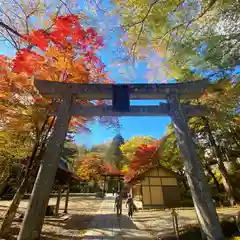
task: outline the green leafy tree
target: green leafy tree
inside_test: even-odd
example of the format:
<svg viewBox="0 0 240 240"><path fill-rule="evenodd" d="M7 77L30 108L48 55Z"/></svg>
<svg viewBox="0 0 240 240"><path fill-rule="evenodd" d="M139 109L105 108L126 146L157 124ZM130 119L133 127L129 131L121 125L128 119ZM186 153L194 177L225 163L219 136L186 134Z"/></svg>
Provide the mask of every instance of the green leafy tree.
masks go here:
<svg viewBox="0 0 240 240"><path fill-rule="evenodd" d="M132 159L136 151L139 147L141 145L149 145L153 144L156 140L150 136L135 136L130 139L130 140L124 142L126 143L122 144L120 148L124 156L128 162Z"/></svg>
<svg viewBox="0 0 240 240"><path fill-rule="evenodd" d="M147 1L143 0L136 2L129 0L125 1L115 0L118 7L117 11L122 21L122 26L125 34L123 42L129 49L131 54L135 57L143 57L149 60L149 56L153 56L156 62L155 55L159 56L158 61L152 66L156 68L161 67L166 73L169 78L179 78L184 75L184 69L194 66L194 68L200 67L205 70L212 70L211 74L222 73L226 73L233 69L239 62L239 43L238 39L239 35L239 4L235 1L220 1L216 0L210 1L194 1L188 2L179 0L169 1Z"/></svg>
<svg viewBox="0 0 240 240"><path fill-rule="evenodd" d="M177 140L174 134L173 130L173 126L171 123L168 127L168 134L169 134L165 141L164 141L162 150L163 151L159 152L160 158L160 163L164 166L170 169L179 174L183 175L183 163L181 159L181 156L180 151L177 144Z"/></svg>
<svg viewBox="0 0 240 240"><path fill-rule="evenodd" d="M144 1L138 7L136 13L136 17L132 18L128 17L126 13L134 9L135 3L131 1L124 2L118 1L121 7L120 11L122 18L124 27L128 33L126 44L131 50L132 55L141 56L143 48L147 48L160 57L158 61L159 65L155 64L155 67L160 67L167 72L168 77L174 78L178 81L195 80L203 79L203 75L220 79L217 84L212 87L217 88L211 92L217 94L219 89L228 90L221 96L224 96L224 101L217 102L216 97L214 102L206 101L209 106L213 107L216 114L210 118L201 118L205 122L200 124L207 132L207 137L218 161L218 165L223 177L226 190L232 205L236 200L232 191L233 187L229 179L227 171L224 165L225 157L219 142L218 144L217 135L220 131L221 125L231 122L229 117L234 108L230 105L236 103L237 89L228 91L232 83L238 81L238 76L234 72L239 60L239 54L234 44L237 40L239 29L232 19L238 19L238 9L234 1L230 1L225 3L219 1L199 2L195 1L194 4L182 1L173 1L169 2L155 1L151 3ZM228 84L221 88L221 83L225 81L228 76ZM232 22L233 28L222 28ZM197 134L197 129L192 130ZM219 118L220 113L223 115Z"/></svg>
<svg viewBox="0 0 240 240"><path fill-rule="evenodd" d="M33 139L30 139L28 134L21 133L17 132L12 132L5 129L0 131L0 137L1 141L0 146L0 172L1 174L0 179L0 183L4 183L9 175L10 171L12 165L16 163L20 163L22 159L23 159L30 155L32 150L33 143Z"/></svg>

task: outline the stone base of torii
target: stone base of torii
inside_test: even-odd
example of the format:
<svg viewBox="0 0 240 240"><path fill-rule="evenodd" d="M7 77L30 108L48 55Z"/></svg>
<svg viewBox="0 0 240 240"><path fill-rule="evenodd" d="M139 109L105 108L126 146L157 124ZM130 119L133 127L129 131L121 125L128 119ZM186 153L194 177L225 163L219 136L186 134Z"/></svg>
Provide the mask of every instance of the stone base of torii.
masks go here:
<svg viewBox="0 0 240 240"><path fill-rule="evenodd" d="M45 213L60 158L59 157L68 129L71 116L81 115L86 117L97 116L171 116L175 128L175 132L182 155L187 179L190 187L195 208L202 230L208 239L223 240L224 238L216 211L204 173L201 163L197 156L196 148L189 130L186 116L206 116L208 113L205 107L180 103L180 99L195 99L201 96L209 83L207 80L170 84L131 84L127 85L97 84L86 84L64 83L36 80L35 85L41 95L47 97L54 99L61 99L61 103L55 103L56 111L49 114L57 116L57 120L34 185L32 196L17 240L36 240L40 238ZM130 99L166 99L169 103L162 103L158 106L129 106ZM113 100L113 106L83 106L76 102L76 99L91 100Z"/></svg>

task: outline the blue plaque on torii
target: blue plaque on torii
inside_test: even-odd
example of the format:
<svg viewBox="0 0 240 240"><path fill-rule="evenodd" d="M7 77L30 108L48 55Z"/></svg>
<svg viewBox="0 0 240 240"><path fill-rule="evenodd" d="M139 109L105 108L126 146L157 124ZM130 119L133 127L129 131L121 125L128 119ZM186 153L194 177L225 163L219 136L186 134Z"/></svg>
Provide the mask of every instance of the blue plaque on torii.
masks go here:
<svg viewBox="0 0 240 240"><path fill-rule="evenodd" d="M128 85L113 85L112 94L112 100L113 108L112 110L116 112L128 112L130 107L129 89Z"/></svg>

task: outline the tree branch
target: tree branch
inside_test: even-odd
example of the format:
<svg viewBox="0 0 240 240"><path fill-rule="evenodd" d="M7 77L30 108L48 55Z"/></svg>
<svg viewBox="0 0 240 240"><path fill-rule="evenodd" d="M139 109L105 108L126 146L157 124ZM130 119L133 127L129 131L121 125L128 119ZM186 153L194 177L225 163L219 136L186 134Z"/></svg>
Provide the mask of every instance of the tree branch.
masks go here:
<svg viewBox="0 0 240 240"><path fill-rule="evenodd" d="M0 22L0 27L1 27L7 30L17 36L21 38L24 36L18 32L7 25L1 21Z"/></svg>
<svg viewBox="0 0 240 240"><path fill-rule="evenodd" d="M8 33L8 34L11 39L12 40L8 39L6 36L2 36L0 37L5 38L0 41L2 42L8 42L12 47L17 49L18 50L19 49L16 43L16 42L11 35L12 34L9 34L10 33L6 30Z"/></svg>
<svg viewBox="0 0 240 240"><path fill-rule="evenodd" d="M62 0L59 1L66 7L66 9L70 12L68 13L73 14L67 4L68 3L66 3Z"/></svg>
<svg viewBox="0 0 240 240"><path fill-rule="evenodd" d="M186 22L181 23L173 27L167 31L164 35L159 38L160 39L164 39L168 34L181 27L185 25L186 24L187 24L187 28L186 26L187 29L189 25L198 20L202 17L210 10L217 0L211 0L206 8L197 15L197 16ZM187 30L186 28L185 32Z"/></svg>
<svg viewBox="0 0 240 240"><path fill-rule="evenodd" d="M218 0L210 0L206 8L203 9L198 15L187 22L183 22L173 27L166 32L165 31L164 35L156 39L157 40L162 40L168 35L172 32L185 25L186 23L185 32L189 26L194 22L198 20L206 14L213 6L217 1ZM122 26L123 29L125 29L124 33L126 33L131 28L139 24L141 24L140 30L139 30L136 41L133 44L131 48L131 53L134 57L136 49L136 48L144 28L144 23L147 18L153 7L158 1L159 0L155 0L150 6L146 14L142 20L133 23L133 24L126 26ZM178 7L185 1L180 1L178 5L171 11L173 12L177 11Z"/></svg>
<svg viewBox="0 0 240 240"><path fill-rule="evenodd" d="M94 0L90 0L96 5L97 9L98 9L103 12L105 12L107 11L103 9L99 6L99 2L98 2Z"/></svg>
<svg viewBox="0 0 240 240"><path fill-rule="evenodd" d="M136 48L140 38L143 31L145 21L149 15L151 11L154 6L158 1L159 0L154 0L156 1L153 1L150 5L148 10L142 20L136 23L134 23L134 25L141 24L141 26L136 40L133 44L131 48L131 52L133 57L135 54Z"/></svg>

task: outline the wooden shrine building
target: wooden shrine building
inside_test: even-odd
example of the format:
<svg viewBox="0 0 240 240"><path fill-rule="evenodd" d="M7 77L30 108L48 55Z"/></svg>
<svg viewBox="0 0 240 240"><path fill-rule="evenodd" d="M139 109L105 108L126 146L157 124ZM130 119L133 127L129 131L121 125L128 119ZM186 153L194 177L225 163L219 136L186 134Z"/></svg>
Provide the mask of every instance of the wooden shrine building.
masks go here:
<svg viewBox="0 0 240 240"><path fill-rule="evenodd" d="M80 179L74 172L70 170L68 165L66 161L65 160L61 158L59 163L56 175L55 180L62 185L66 185L68 184L70 185L76 182L80 181Z"/></svg>
<svg viewBox="0 0 240 240"><path fill-rule="evenodd" d="M178 180L182 177L170 170L160 165L154 165L141 173L137 175L129 181L127 182L130 188L130 191L135 201L140 201L143 208L161 208L176 207L180 206L181 197L180 196L180 189L178 184Z"/></svg>
<svg viewBox="0 0 240 240"><path fill-rule="evenodd" d="M55 214L57 217L58 213L60 204L61 197L64 190L66 190L66 197L65 202L64 213L67 213L68 211L68 205L70 189L71 185L75 183L76 182L80 181L80 179L75 173L70 170L68 165L66 161L65 160L61 158L60 160L56 174L55 180L55 184L57 188L57 198L56 205L54 209Z"/></svg>
<svg viewBox="0 0 240 240"><path fill-rule="evenodd" d="M101 173L101 180L103 181L103 185L102 187L104 192L112 192L112 188L114 187L117 192L121 191L122 187L121 181L125 180L124 179L124 174L123 174L118 170L114 170L116 171L105 171Z"/></svg>

